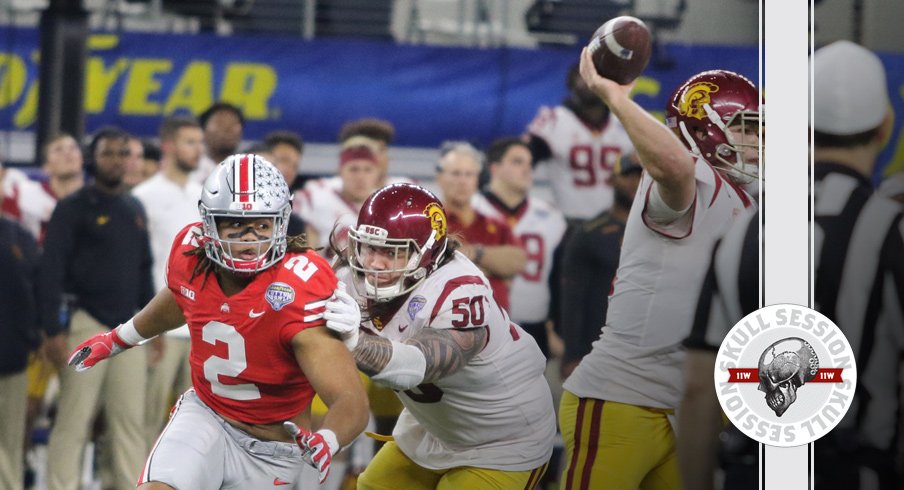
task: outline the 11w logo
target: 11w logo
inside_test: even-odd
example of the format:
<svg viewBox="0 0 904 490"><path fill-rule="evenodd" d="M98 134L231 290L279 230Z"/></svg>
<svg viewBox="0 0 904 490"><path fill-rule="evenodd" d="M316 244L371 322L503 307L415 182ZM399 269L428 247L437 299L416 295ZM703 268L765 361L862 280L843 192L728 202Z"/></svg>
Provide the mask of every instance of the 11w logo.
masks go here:
<svg viewBox="0 0 904 490"><path fill-rule="evenodd" d="M716 394L727 417L742 433L761 443L784 447L796 446L815 441L839 423L852 402L856 387L857 373L853 351L842 331L829 319L817 311L799 305L779 304L762 308L748 315L729 330L719 349L713 374Z"/></svg>

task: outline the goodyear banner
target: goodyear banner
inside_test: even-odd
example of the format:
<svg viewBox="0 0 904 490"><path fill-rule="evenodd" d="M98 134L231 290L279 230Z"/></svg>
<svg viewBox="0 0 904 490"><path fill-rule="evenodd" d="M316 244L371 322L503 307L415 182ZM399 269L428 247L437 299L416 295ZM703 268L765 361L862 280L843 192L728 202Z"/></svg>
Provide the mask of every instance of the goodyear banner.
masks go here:
<svg viewBox="0 0 904 490"><path fill-rule="evenodd" d="M393 121L397 129L397 145L432 147L447 139L462 139L484 144L499 136L521 133L541 105L558 104L565 92L564 80L569 66L577 61L579 50L543 48L534 50L509 48L477 49L400 45L384 42L338 39L303 40L289 37L220 37L209 35L123 34L98 33L90 38L85 104L88 131L112 123L140 136L155 136L162 115L184 112L197 114L219 99L238 105L248 118L244 139L256 139L275 129L294 129L310 142L333 142L344 121L372 115ZM670 66L651 65L636 86L635 99L645 108L660 115L674 87L695 72L720 67L736 71L758 80L757 47L666 45L664 49ZM34 29L0 29L0 131L32 131L37 109L38 32ZM882 55L888 69L896 112L904 116L904 55ZM899 122L883 162L904 154Z"/></svg>

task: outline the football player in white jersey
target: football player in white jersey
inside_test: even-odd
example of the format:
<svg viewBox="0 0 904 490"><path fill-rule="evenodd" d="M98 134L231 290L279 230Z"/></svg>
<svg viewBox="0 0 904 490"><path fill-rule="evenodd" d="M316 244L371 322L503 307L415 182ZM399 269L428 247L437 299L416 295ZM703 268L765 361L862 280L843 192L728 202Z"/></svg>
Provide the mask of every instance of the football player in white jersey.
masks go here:
<svg viewBox="0 0 904 490"><path fill-rule="evenodd" d="M546 357L550 357L547 339L546 322L549 317L551 294L549 283L555 252L561 241L566 229L566 222L561 212L547 202L529 195L533 180L532 158L528 144L517 138L501 138L492 143L487 152L487 160L490 177L488 187L474 196L472 204L478 212L507 223L521 242L527 254L527 263L523 272L512 279L510 293L510 312L512 319L533 336Z"/></svg>
<svg viewBox="0 0 904 490"><path fill-rule="evenodd" d="M361 204L378 186L379 171L375 153L368 145L354 145L343 148L339 160L339 188L332 185L329 179L319 179L304 189L299 204L298 213L307 224L315 230L321 242L312 246L326 246L334 236L340 241L340 247L344 247L345 230L354 225Z"/></svg>
<svg viewBox="0 0 904 490"><path fill-rule="evenodd" d="M364 145L369 147L375 155L378 171L378 181L377 188L394 183L415 183L408 177L388 175L389 161L389 147L395 136L395 129L391 122L375 118L363 118L345 123L341 128L338 139L341 150L353 146ZM318 191L324 189L342 191L342 179L337 175L329 177L324 177L307 181L303 190L297 191L295 199L296 206L295 213L299 212L299 204L304 199L304 192L314 196ZM309 239L309 243L317 243Z"/></svg>
<svg viewBox="0 0 904 490"><path fill-rule="evenodd" d="M760 95L751 81L733 72L718 70L699 73L678 87L667 110L668 129L628 98L631 89L597 75L589 53L585 48L581 61L581 76L621 120L632 140L644 172L628 221L603 333L567 380L558 416L568 456L562 489L681 489L671 418L681 399L685 353L680 344L690 331L699 290L713 244L745 209L755 206L753 200L740 185L758 178Z"/></svg>
<svg viewBox="0 0 904 490"><path fill-rule="evenodd" d="M349 231L348 264L336 273L345 281L348 294L339 292L324 316L330 328L342 335L361 369L375 382L393 388L405 407L393 431L393 440L385 444L358 480L358 489L509 488L533 488L542 476L551 454L556 429L551 394L543 375L545 361L533 338L509 320L507 313L495 303L488 280L477 266L456 250L459 243L447 236L447 218L438 198L423 188L409 184L394 184L378 190L364 203L355 227ZM360 323L359 301L366 305L364 323Z"/></svg>
<svg viewBox="0 0 904 490"><path fill-rule="evenodd" d="M554 107L542 107L526 131L535 163L548 162L548 173L557 206L569 221L582 221L593 217L612 206L613 193L609 180L612 169L622 154L633 153L632 144L620 121L609 110L581 78L576 64L568 73L566 83L569 93L561 105Z"/></svg>

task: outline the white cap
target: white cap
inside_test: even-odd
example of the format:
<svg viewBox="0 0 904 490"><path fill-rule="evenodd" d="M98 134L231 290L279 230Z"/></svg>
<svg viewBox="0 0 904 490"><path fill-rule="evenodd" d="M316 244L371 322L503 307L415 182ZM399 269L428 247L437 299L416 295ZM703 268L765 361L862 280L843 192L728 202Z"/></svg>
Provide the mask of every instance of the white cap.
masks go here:
<svg viewBox="0 0 904 490"><path fill-rule="evenodd" d="M871 51L849 41L838 41L817 50L813 56L813 71L814 108L812 126L817 131L835 135L852 135L877 128L886 116L890 107L885 70L880 59Z"/></svg>

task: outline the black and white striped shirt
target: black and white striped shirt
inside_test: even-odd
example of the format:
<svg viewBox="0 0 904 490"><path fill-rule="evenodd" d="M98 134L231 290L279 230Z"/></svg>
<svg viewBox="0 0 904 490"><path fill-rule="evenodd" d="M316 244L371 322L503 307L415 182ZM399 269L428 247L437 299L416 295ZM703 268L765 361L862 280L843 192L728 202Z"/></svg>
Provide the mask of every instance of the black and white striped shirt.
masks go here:
<svg viewBox="0 0 904 490"><path fill-rule="evenodd" d="M844 332L856 354L859 385L854 403L838 428L817 444L817 474L832 470L832 464L820 463L820 448L833 451L833 455L842 460L850 456L846 466L852 469L858 460L861 467L870 467L883 485L894 478L892 465L898 429L899 360L904 354L904 224L900 204L875 193L868 179L847 166L824 161L816 164L814 198L814 255L815 273L814 308L833 320ZM758 307L759 240L758 219L737 223L717 248L702 292L692 333L684 344L690 349L717 349L730 327ZM843 475L831 475L842 488L858 488L854 482L842 483Z"/></svg>
<svg viewBox="0 0 904 490"><path fill-rule="evenodd" d="M898 403L898 361L904 350L904 235L900 204L876 194L866 178L845 166L821 162L815 169L816 186L814 203L815 231L815 308L837 323L848 339L855 353L858 370L857 399L839 427L856 427L861 444L880 450L890 450L895 443Z"/></svg>

